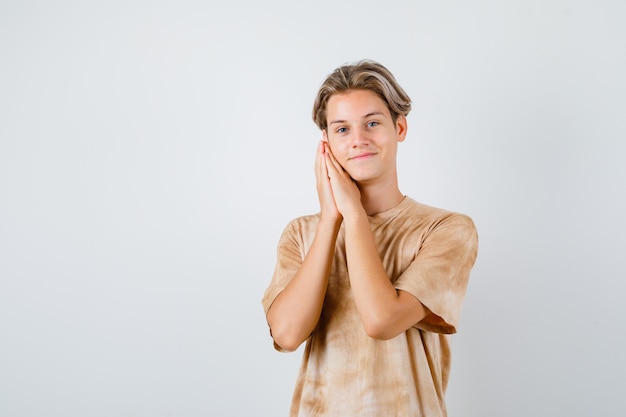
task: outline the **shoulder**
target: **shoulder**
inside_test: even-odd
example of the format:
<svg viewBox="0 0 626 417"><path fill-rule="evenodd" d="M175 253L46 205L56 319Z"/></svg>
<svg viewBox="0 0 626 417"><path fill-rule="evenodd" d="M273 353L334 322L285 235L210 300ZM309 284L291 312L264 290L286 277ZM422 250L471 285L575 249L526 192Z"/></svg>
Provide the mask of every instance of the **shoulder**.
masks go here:
<svg viewBox="0 0 626 417"><path fill-rule="evenodd" d="M406 203L404 213L409 216L417 216L421 218L429 219L434 222L443 221L449 221L461 224L474 225L472 218L466 214L443 208L425 204L417 201L409 197L406 197Z"/></svg>
<svg viewBox="0 0 626 417"><path fill-rule="evenodd" d="M320 217L319 212L314 214L309 214L296 217L290 220L285 227L285 230L290 229L301 229L311 227L311 226L316 227L319 221Z"/></svg>
<svg viewBox="0 0 626 417"><path fill-rule="evenodd" d="M287 223L283 230L278 242L278 247L281 252L295 252L300 253L302 258L311 245L315 235L320 216L319 214L312 214L294 218Z"/></svg>
<svg viewBox="0 0 626 417"><path fill-rule="evenodd" d="M416 219L430 232L443 229L454 229L459 233L463 233L468 235L477 235L476 227L472 218L467 214L421 203L409 198L408 197L407 208L405 215L411 218Z"/></svg>
<svg viewBox="0 0 626 417"><path fill-rule="evenodd" d="M305 238L305 237L315 233L321 215L317 213L313 214L304 215L291 219L286 225L283 230L282 234L283 238L286 237L296 237Z"/></svg>

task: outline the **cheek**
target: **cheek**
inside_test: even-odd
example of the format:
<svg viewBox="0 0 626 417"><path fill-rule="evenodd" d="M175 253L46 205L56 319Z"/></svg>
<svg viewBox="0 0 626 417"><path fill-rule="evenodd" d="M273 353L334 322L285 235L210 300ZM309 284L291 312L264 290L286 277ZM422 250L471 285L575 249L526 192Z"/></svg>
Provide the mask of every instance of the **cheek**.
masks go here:
<svg viewBox="0 0 626 417"><path fill-rule="evenodd" d="M349 156L347 152L342 151L341 147L337 147L331 149L334 156L337 161L342 168L347 171L346 165L348 156Z"/></svg>
<svg viewBox="0 0 626 417"><path fill-rule="evenodd" d="M329 142L330 149L333 155L338 162L343 166L343 162L347 157L345 146L344 146L339 143L337 143Z"/></svg>
<svg viewBox="0 0 626 417"><path fill-rule="evenodd" d="M340 141L336 140L329 140L328 142L332 153L338 158L338 161L345 153L346 149L345 142Z"/></svg>

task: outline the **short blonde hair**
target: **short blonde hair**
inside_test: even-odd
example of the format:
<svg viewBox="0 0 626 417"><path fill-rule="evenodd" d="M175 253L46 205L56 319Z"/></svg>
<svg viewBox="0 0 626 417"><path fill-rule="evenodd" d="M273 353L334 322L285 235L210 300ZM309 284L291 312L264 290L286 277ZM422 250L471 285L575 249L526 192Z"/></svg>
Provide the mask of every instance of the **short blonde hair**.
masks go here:
<svg viewBox="0 0 626 417"><path fill-rule="evenodd" d="M369 90L378 95L386 104L395 123L399 115L407 116L411 109L411 100L388 69L379 63L372 60L362 60L354 63L342 65L334 70L326 79L321 86L314 102L312 116L316 125L322 130L327 129L327 119L326 110L328 101L332 95L352 90Z"/></svg>

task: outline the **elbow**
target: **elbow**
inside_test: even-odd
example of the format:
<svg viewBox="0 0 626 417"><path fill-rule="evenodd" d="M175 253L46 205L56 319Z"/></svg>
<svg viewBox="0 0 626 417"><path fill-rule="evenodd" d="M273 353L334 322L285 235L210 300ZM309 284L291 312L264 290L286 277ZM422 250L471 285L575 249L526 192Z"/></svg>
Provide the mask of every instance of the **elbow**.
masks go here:
<svg viewBox="0 0 626 417"><path fill-rule="evenodd" d="M398 332L394 331L393 326L390 325L389 322L382 320L371 320L364 324L364 329L368 337L379 340L388 340L393 338L399 334Z"/></svg>
<svg viewBox="0 0 626 417"><path fill-rule="evenodd" d="M398 335L387 330L383 329L378 329L380 330L366 330L367 335L371 338L379 340L389 340Z"/></svg>
<svg viewBox="0 0 626 417"><path fill-rule="evenodd" d="M270 333L273 339L275 344L279 349L280 351L287 352L292 352L298 349L298 347L302 344L303 340L292 332L282 331L280 329L276 329L270 328Z"/></svg>
<svg viewBox="0 0 626 417"><path fill-rule="evenodd" d="M300 346L301 342L294 341L294 340L274 338L274 342L277 347L278 347L280 351L285 352L292 352L296 350Z"/></svg>
<svg viewBox="0 0 626 417"><path fill-rule="evenodd" d="M301 323L295 322L276 314L274 310L270 309L267 315L267 322L269 326L270 334L274 342L276 349L282 352L292 352L296 350L308 336L304 334Z"/></svg>

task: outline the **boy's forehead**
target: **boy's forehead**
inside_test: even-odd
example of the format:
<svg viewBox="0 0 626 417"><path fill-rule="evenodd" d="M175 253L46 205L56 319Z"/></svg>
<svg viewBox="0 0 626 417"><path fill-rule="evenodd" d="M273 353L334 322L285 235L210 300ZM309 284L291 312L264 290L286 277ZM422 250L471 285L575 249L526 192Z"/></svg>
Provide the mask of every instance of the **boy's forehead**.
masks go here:
<svg viewBox="0 0 626 417"><path fill-rule="evenodd" d="M330 121L331 115L342 116L340 115L364 116L373 113L382 113L389 116L390 114L385 102L375 93L369 90L348 90L348 91L336 93L331 96L327 103L327 110L328 121Z"/></svg>

